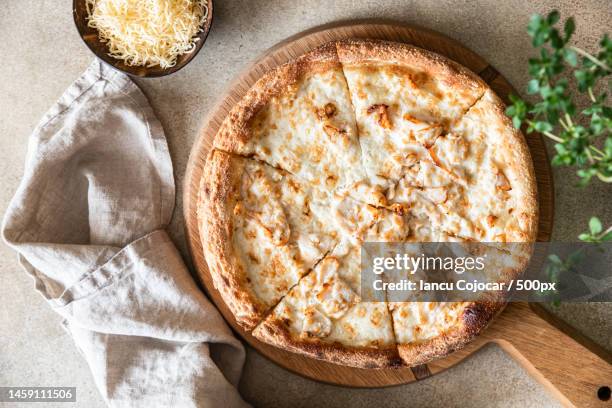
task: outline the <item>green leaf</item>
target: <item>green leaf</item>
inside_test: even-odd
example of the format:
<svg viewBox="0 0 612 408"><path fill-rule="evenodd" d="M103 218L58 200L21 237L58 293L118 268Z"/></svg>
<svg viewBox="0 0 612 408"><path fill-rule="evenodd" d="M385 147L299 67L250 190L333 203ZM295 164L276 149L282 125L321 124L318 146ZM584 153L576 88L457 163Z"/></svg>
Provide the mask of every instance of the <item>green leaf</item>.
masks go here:
<svg viewBox="0 0 612 408"><path fill-rule="evenodd" d="M589 222L589 228L592 235L596 235L602 232L602 225L600 220L596 217L592 217Z"/></svg>
<svg viewBox="0 0 612 408"><path fill-rule="evenodd" d="M562 265L563 263L559 256L555 254L552 254L548 256L549 261L550 261L554 264L558 265Z"/></svg>
<svg viewBox="0 0 612 408"><path fill-rule="evenodd" d="M612 231L610 231L600 238L601 241L603 242L607 242L612 241Z"/></svg>
<svg viewBox="0 0 612 408"><path fill-rule="evenodd" d="M591 240L591 235L587 233L581 233L578 237L579 240L588 242L589 241Z"/></svg>
<svg viewBox="0 0 612 408"><path fill-rule="evenodd" d="M581 250L577 250L568 256L565 263L566 267L571 268L582 262L584 259L584 254Z"/></svg>
<svg viewBox="0 0 612 408"><path fill-rule="evenodd" d="M559 34L558 30L554 29L552 29L549 36L550 38L552 47L556 49L562 49L564 45L564 43L562 39Z"/></svg>
<svg viewBox="0 0 612 408"><path fill-rule="evenodd" d="M576 78L579 91L584 92L589 88L589 78L590 74L586 71L578 70L574 72L575 79Z"/></svg>
<svg viewBox="0 0 612 408"><path fill-rule="evenodd" d="M543 20L542 16L541 16L537 14L531 16L530 21L528 25L527 31L530 36L533 37L540 31L541 31L541 27L543 22Z"/></svg>
<svg viewBox="0 0 612 408"><path fill-rule="evenodd" d="M575 22L572 16L565 21L564 28L564 35L565 33L564 40L566 44L573 34L575 30Z"/></svg>
<svg viewBox="0 0 612 408"><path fill-rule="evenodd" d="M577 66L578 61L577 54L572 50L567 48L563 50L563 56L566 62L572 66L573 67Z"/></svg>
<svg viewBox="0 0 612 408"><path fill-rule="evenodd" d="M612 137L608 137L605 142L604 147L607 156L612 156Z"/></svg>
<svg viewBox="0 0 612 408"><path fill-rule="evenodd" d="M534 127L536 131L541 132L548 132L552 131L553 127L550 123L542 121L537 121L539 122L536 122Z"/></svg>
<svg viewBox="0 0 612 408"><path fill-rule="evenodd" d="M551 86L547 85L540 87L540 94L543 99L547 99L553 96L554 94L554 90Z"/></svg>
<svg viewBox="0 0 612 408"><path fill-rule="evenodd" d="M556 10L554 10L550 12L547 17L547 22L549 25L553 25L559 21L560 15L558 11Z"/></svg>
<svg viewBox="0 0 612 408"><path fill-rule="evenodd" d="M515 96L511 96L512 105L505 110L517 128L526 123L526 133L537 131L547 134L553 132L563 141L554 145L556 153L552 159L552 165L577 166L576 171L583 187L595 178L607 183L612 183L612 107L606 106L609 99L601 94L593 94L594 90L609 89L612 84L611 77L612 71L601 66L612 66L612 41L606 33L599 42L600 50L592 56L581 56L568 44L576 29L574 18L570 17L565 20L562 30L556 27L560 19L559 11L553 10L547 16L535 15L531 16L527 29L539 57L529 59L528 71L531 78L527 85L527 93L537 99L532 105ZM572 93L574 84L570 86L566 76L575 77L574 82L580 92L589 94L592 105L580 113L585 117L578 117ZM584 234L583 238L591 240L601 239L595 234ZM571 71L570 75L562 75L567 70ZM593 148L598 146L602 153Z"/></svg>
<svg viewBox="0 0 612 408"><path fill-rule="evenodd" d="M539 47L543 45L547 40L549 35L545 32L540 32L542 31L538 32L537 32L533 38L533 39L532 43L534 47Z"/></svg>
<svg viewBox="0 0 612 408"><path fill-rule="evenodd" d="M527 92L530 94L534 94L538 92L539 90L539 82L537 79L533 79L529 81L527 87Z"/></svg>

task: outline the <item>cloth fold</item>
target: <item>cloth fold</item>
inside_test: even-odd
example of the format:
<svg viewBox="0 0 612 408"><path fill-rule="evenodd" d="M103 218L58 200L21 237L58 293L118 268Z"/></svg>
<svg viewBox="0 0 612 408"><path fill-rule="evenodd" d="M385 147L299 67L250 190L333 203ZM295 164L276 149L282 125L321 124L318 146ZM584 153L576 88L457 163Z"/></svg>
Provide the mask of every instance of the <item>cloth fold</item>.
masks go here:
<svg viewBox="0 0 612 408"><path fill-rule="evenodd" d="M247 406L236 390L244 361L244 349L216 310L197 287L176 248L164 230L172 217L175 190L171 162L163 130L144 95L128 77L96 61L68 88L60 99L47 113L30 137L24 177L5 215L2 231L5 242L19 253L19 262L35 280L36 287L52 308L64 318L63 325L90 366L97 387L110 406L209 407Z"/></svg>

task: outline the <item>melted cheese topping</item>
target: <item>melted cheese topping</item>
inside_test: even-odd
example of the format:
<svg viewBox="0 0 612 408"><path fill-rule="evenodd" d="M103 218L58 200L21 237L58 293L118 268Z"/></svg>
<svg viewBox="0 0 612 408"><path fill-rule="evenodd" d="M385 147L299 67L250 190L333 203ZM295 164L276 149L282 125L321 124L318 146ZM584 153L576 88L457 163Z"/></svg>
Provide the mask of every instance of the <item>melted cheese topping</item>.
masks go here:
<svg viewBox="0 0 612 408"><path fill-rule="evenodd" d="M419 343L439 336L453 329L460 329L463 324L461 317L464 310L468 303L421 302L398 302L394 303L390 303L397 340L401 344L406 344Z"/></svg>
<svg viewBox="0 0 612 408"><path fill-rule="evenodd" d="M513 131L507 126L499 123L499 119L495 117L492 97L487 92L462 118L451 125L448 134L437 138L435 142L428 150L429 155L422 158L404 172L403 176L388 196L389 201L401 203L410 207L410 213L420 219L428 220L430 226L447 236L469 241L492 242L522 241L520 221L521 217L514 210L520 206L521 193L512 190L512 186L517 184L518 176L507 163L510 159L504 157L506 149L502 144L505 133Z"/></svg>
<svg viewBox="0 0 612 408"><path fill-rule="evenodd" d="M344 69L356 114L360 142L364 156L364 164L369 176L388 187L390 181L397 181L402 177L404 167L409 166L418 158L424 155L423 150L433 144L447 124L460 117L479 96L476 92L464 94L458 93L425 73L392 65L347 65Z"/></svg>
<svg viewBox="0 0 612 408"><path fill-rule="evenodd" d="M348 256L341 257L329 256L319 263L313 271L301 280L277 306L267 320L283 321L294 338L304 340L315 339L328 343L338 343L353 347L384 348L395 344L390 314L385 303L360 302L355 287L350 285L343 277L358 283L360 269L359 264L355 265L354 257Z"/></svg>
<svg viewBox="0 0 612 408"><path fill-rule="evenodd" d="M341 194L324 194L318 189L291 174L254 160L247 159L217 151L216 154L225 155L232 161L235 173L241 174L239 182L239 196L233 208L233 251L239 255L246 283L259 299L267 306L272 306L311 268L343 240L358 245L366 239L370 227L379 221L382 211Z"/></svg>
<svg viewBox="0 0 612 408"><path fill-rule="evenodd" d="M377 188L370 186L364 169L361 164L361 152L357 134L356 122L346 83L342 70L338 67L310 75L281 95L274 97L258 113L254 119L251 128L252 135L246 145L237 147L237 153L251 155L276 167L281 168L301 179L310 182L322 191L341 191L372 204L379 204L384 195Z"/></svg>
<svg viewBox="0 0 612 408"><path fill-rule="evenodd" d="M110 56L122 60L128 65L158 66L168 68L175 65L178 56L194 50L202 24L206 21L208 13L207 1L201 0L87 0L88 26L97 29L100 40L107 43Z"/></svg>

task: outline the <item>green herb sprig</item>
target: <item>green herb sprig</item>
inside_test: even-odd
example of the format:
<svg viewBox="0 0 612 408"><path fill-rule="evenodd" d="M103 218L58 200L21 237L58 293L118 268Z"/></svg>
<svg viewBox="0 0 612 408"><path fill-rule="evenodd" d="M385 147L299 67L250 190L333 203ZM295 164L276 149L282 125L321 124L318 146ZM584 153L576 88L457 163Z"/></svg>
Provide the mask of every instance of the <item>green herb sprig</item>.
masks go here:
<svg viewBox="0 0 612 408"><path fill-rule="evenodd" d="M607 34L599 41L600 50L595 56L569 43L575 29L574 18L569 18L565 21L562 33L555 27L560 17L558 11L553 11L545 17L536 14L531 18L527 30L532 39L533 46L539 50L539 57L529 59L529 73L532 78L527 84L527 94L539 96L539 101L532 104L514 95L510 96L512 103L505 112L513 119L514 124L518 129L524 122L527 126L527 134L536 131L555 141L556 154L551 161L553 165L577 166L581 185L587 185L594 176L606 183L612 182L612 107L606 104L609 96L606 92L596 93L598 83L607 81L605 88L609 90L612 71L612 41ZM569 90L569 81L563 74L571 70L579 92L587 94L591 105L579 113ZM579 123L590 123L584 126Z"/></svg>
<svg viewBox="0 0 612 408"><path fill-rule="evenodd" d="M512 103L505 112L512 118L515 127L520 128L524 122L527 126L527 133L539 132L556 142L554 146L556 153L552 160L553 165L577 166L580 185L585 186L595 177L606 183L612 182L612 108L607 104L609 100L607 92L596 93L595 88L610 89L610 76L612 72L612 41L606 33L599 42L600 50L595 56L569 43L575 30L575 20L571 17L565 21L562 34L556 27L561 15L556 11L552 11L546 17L539 15L532 16L527 29L534 47L539 50L539 58L530 58L529 63L529 73L532 79L527 84L527 94L539 96L539 101L532 104L515 95L509 95ZM579 239L586 242L602 242L612 240L612 227L604 231L599 218L593 217L589 223L589 232L580 234ZM576 106L570 93L567 71L573 71L573 78L580 93L587 94L591 105L577 114ZM605 81L604 87L597 86ZM587 121L588 125L580 125Z"/></svg>
<svg viewBox="0 0 612 408"><path fill-rule="evenodd" d="M592 217L589 222L589 231L587 232L581 233L578 237L581 241L593 243L600 243L612 241L612 227L610 227L604 232L601 221L596 217Z"/></svg>
<svg viewBox="0 0 612 408"><path fill-rule="evenodd" d="M563 259L558 254L550 254L548 257L545 272L550 282L560 284L563 275L574 273L577 267L585 258L584 251L585 247L581 247ZM578 238L584 242L598 244L612 241L612 226L604 231L600 220L596 217L592 217L589 222L589 231L580 234ZM551 304L556 307L561 304L558 291L555 292L547 294L547 298L551 298Z"/></svg>

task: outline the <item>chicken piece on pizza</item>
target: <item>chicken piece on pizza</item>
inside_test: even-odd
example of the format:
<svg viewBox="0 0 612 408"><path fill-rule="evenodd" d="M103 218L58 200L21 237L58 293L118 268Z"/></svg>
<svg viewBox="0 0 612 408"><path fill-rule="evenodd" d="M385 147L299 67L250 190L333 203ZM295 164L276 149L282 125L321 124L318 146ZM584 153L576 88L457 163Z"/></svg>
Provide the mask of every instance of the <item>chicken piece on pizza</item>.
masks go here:
<svg viewBox="0 0 612 408"><path fill-rule="evenodd" d="M241 155L252 156L271 165L286 170L301 179L314 184L322 191L347 191L355 197L368 203L376 205L383 204L384 194L369 185L361 160L361 154L354 113L346 82L337 55L335 45L331 43L314 50L293 61L281 66L262 77L230 113L221 128L214 143L216 148Z"/></svg>
<svg viewBox="0 0 612 408"><path fill-rule="evenodd" d="M395 211L373 206L354 199L345 193L343 194L333 194L331 199L326 206L313 206L316 212L329 215L330 222L329 227L333 230L338 231L339 242L346 241L355 246L359 246L365 241L401 241L407 232L404 228L404 218L400 214L400 210Z"/></svg>
<svg viewBox="0 0 612 408"><path fill-rule="evenodd" d="M403 242L409 234L409 225L406 218L394 212L383 209L378 209L378 213L375 222L366 228L362 229L360 236L341 240L331 253L332 256L342 260L342 268L339 269L339 276L352 287L355 292L367 299L375 299L378 301L384 301L385 297L380 297L372 292L364 293L363 290L371 290L371 288L363 288L361 285L362 261L362 252L365 258L368 256L368 247L364 246L365 243L376 243Z"/></svg>
<svg viewBox="0 0 612 408"><path fill-rule="evenodd" d="M408 241L413 242L434 242L446 240L445 227L454 216L458 208L464 207L465 195L465 187L463 182L454 178L431 162L427 160L423 160L406 169L402 178L387 191L387 198L392 208L401 208L411 226Z"/></svg>

